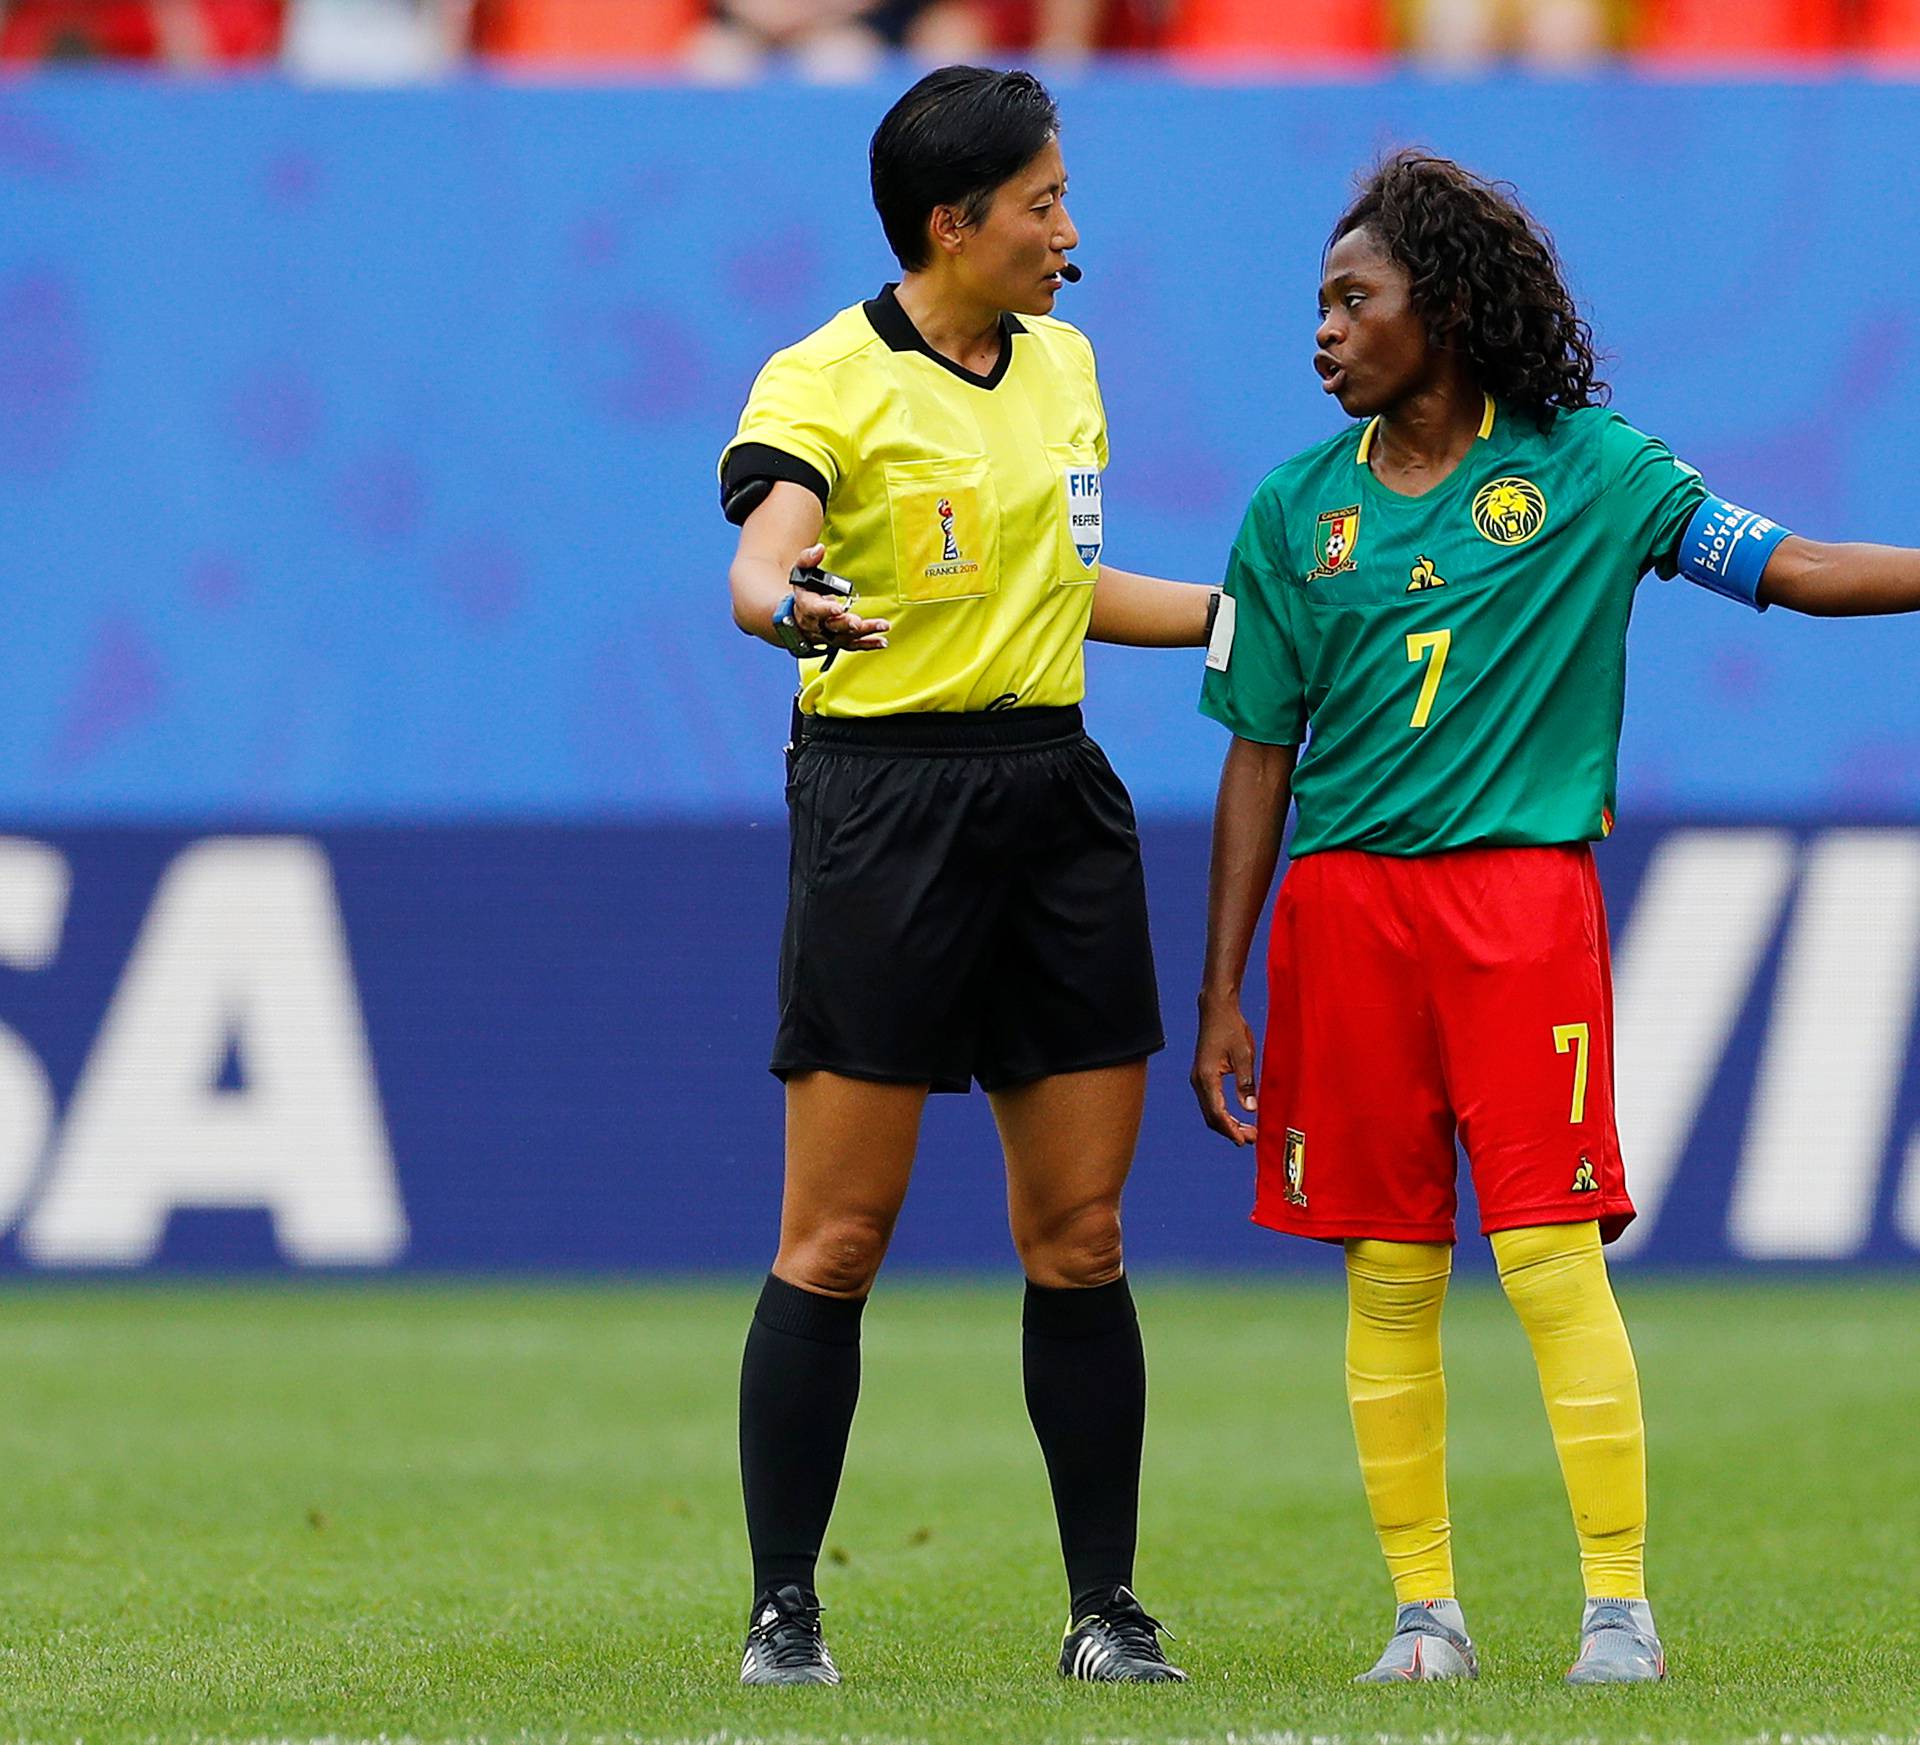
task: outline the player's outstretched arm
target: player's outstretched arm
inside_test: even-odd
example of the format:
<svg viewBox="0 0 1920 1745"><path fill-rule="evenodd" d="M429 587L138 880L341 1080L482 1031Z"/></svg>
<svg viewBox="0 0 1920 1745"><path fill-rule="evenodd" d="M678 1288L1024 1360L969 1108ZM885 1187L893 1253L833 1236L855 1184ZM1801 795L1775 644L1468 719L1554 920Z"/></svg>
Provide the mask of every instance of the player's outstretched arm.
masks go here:
<svg viewBox="0 0 1920 1745"><path fill-rule="evenodd" d="M1208 639L1217 589L1126 572L1104 565L1095 583L1088 637L1097 642L1140 647L1203 647Z"/></svg>
<svg viewBox="0 0 1920 1745"><path fill-rule="evenodd" d="M1255 1041L1242 1009L1241 994L1246 964L1278 861L1297 750L1296 746L1267 744L1235 736L1223 764L1215 809L1209 877L1207 939L1199 1006L1199 1030L1191 1082L1207 1125L1242 1147L1256 1138L1254 1126L1237 1118L1226 1101L1222 1078L1230 1074L1245 1110L1256 1112Z"/></svg>
<svg viewBox="0 0 1920 1745"><path fill-rule="evenodd" d="M1920 550L1865 543L1822 543L1789 534L1771 553L1761 579L1758 602L1817 616L1865 616L1920 611Z"/></svg>

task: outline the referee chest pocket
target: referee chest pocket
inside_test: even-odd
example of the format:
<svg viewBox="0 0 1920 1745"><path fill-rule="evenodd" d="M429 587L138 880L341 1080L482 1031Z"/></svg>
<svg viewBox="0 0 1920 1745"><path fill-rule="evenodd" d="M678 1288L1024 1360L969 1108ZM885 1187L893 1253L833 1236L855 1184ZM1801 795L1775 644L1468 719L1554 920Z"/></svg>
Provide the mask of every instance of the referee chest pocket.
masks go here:
<svg viewBox="0 0 1920 1745"><path fill-rule="evenodd" d="M1103 544L1102 480L1097 455L1091 444L1048 444L1047 451L1058 503L1058 540L1057 577L1061 583L1089 585L1097 581Z"/></svg>
<svg viewBox="0 0 1920 1745"><path fill-rule="evenodd" d="M886 476L899 598L910 603L979 598L997 592L999 584L1000 513L994 483L985 457L941 458L934 460L887 463Z"/></svg>

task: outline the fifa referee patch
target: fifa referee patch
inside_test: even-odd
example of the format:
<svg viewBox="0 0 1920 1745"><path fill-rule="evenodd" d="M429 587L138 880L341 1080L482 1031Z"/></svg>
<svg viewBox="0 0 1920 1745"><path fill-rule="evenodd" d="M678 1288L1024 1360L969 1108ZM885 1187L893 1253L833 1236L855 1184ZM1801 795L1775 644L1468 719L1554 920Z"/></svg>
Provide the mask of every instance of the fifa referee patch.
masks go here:
<svg viewBox="0 0 1920 1745"><path fill-rule="evenodd" d="M1234 637L1236 604L1233 595L1223 592L1218 596L1217 609L1209 639L1205 664L1208 669L1223 672L1228 669Z"/></svg>

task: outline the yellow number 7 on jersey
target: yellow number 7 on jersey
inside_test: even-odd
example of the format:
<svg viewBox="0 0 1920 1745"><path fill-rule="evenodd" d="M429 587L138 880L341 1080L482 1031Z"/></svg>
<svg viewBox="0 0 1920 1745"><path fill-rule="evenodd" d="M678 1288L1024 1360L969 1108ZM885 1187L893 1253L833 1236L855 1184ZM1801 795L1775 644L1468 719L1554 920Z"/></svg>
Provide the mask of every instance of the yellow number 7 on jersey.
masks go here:
<svg viewBox="0 0 1920 1745"><path fill-rule="evenodd" d="M1446 629L1425 633L1411 633L1406 636L1407 660L1416 663L1425 656L1429 658L1410 724L1413 729L1423 729L1428 723L1441 681L1451 643L1451 631Z"/></svg>

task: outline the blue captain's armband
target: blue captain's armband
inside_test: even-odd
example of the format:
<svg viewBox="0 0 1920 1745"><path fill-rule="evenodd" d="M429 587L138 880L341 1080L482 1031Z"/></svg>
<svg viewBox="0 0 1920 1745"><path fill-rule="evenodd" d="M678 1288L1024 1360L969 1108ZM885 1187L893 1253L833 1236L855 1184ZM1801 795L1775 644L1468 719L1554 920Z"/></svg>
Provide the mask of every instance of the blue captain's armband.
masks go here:
<svg viewBox="0 0 1920 1745"><path fill-rule="evenodd" d="M1772 552L1790 531L1760 515L1710 495L1700 505L1683 534L1677 552L1679 574L1704 587L1759 610L1767 609L1757 598L1761 579Z"/></svg>

